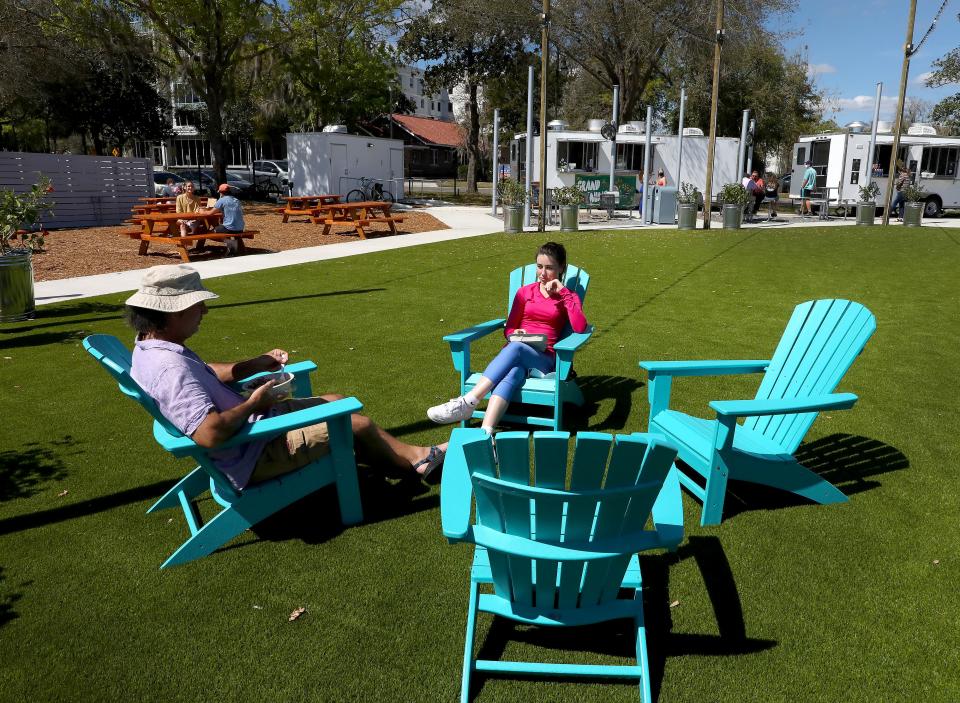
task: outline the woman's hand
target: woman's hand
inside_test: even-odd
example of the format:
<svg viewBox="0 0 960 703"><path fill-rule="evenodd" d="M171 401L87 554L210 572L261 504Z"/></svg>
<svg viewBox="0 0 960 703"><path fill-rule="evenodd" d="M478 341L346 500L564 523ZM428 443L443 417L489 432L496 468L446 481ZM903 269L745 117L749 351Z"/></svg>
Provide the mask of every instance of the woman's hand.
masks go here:
<svg viewBox="0 0 960 703"><path fill-rule="evenodd" d="M559 294L564 287L562 283L559 279L553 279L546 283L543 287L544 291L549 295L554 294Z"/></svg>

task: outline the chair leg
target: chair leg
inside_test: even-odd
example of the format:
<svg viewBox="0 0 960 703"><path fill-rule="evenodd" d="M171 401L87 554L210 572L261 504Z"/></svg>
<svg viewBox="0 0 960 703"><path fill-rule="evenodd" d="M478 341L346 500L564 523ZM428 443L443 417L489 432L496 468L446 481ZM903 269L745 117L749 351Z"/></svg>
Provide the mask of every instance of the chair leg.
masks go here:
<svg viewBox="0 0 960 703"><path fill-rule="evenodd" d="M474 663L473 652L475 641L476 618L479 600L479 591L478 584L471 579L468 614L465 637L463 669L462 674L461 703L468 703L469 699L472 674L474 670Z"/></svg>
<svg viewBox="0 0 960 703"><path fill-rule="evenodd" d="M639 683L640 703L653 703L650 679L649 661L647 647L643 609L642 602L634 621L636 633L636 654L637 664L641 671L641 678ZM635 600L642 601L642 589L637 589L634 596Z"/></svg>
<svg viewBox="0 0 960 703"><path fill-rule="evenodd" d="M257 520L251 520L240 513L235 506L224 509L202 527L190 538L179 547L160 567L162 569L188 562L208 555L230 540L246 531Z"/></svg>
<svg viewBox="0 0 960 703"><path fill-rule="evenodd" d="M715 457L714 462L706 481L706 488L701 517L701 526L713 526L721 523L728 476L728 469L719 458Z"/></svg>
<svg viewBox="0 0 960 703"><path fill-rule="evenodd" d="M147 513L181 506L179 495L182 491L189 499L198 496L209 488L209 475L202 468L198 466L172 487L148 509Z"/></svg>
<svg viewBox="0 0 960 703"><path fill-rule="evenodd" d="M362 521L363 515L356 465L352 443L352 431L349 417L339 417L328 421L330 433L331 453L334 463L334 469L336 478L337 494L342 521L346 525L356 524Z"/></svg>
<svg viewBox="0 0 960 703"><path fill-rule="evenodd" d="M834 504L848 501L847 496L829 482L795 461L770 462L757 466L735 466L731 478L747 481L787 491L803 497L820 504Z"/></svg>

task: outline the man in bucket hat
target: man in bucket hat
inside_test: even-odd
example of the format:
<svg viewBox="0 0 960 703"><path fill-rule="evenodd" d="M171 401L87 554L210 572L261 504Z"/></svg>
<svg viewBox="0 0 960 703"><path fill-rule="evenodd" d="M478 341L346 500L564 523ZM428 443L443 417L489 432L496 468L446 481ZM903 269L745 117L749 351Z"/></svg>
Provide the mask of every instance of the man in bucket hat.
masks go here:
<svg viewBox="0 0 960 703"><path fill-rule="evenodd" d="M137 292L127 299L126 321L137 331L130 375L156 403L161 413L184 434L203 447L214 449L210 457L236 488L296 470L329 451L326 423L291 431L267 441L258 441L219 451L215 449L247 423L342 398L338 393L277 402L269 390L277 383L271 379L254 390L247 399L225 384L265 371L275 371L288 361L288 352L278 348L247 360L234 363L205 363L184 343L198 331L203 317L207 312L206 301L220 297L203 287L198 271L187 265L154 266L145 273ZM427 447L408 445L391 436L365 416L355 413L351 418L358 458L368 464L387 463L425 478L443 463L446 444Z"/></svg>

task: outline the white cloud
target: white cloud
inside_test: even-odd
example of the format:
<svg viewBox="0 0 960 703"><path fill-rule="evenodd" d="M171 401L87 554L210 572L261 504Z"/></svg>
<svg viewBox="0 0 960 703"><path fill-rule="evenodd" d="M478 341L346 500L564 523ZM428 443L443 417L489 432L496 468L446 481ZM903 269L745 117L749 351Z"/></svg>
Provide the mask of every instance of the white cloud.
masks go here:
<svg viewBox="0 0 960 703"><path fill-rule="evenodd" d="M918 75L914 78L912 82L921 85L925 85L926 81L933 75L933 72L925 72Z"/></svg>
<svg viewBox="0 0 960 703"><path fill-rule="evenodd" d="M871 95L858 95L852 98L839 98L827 101L829 108L835 111L864 111L868 110L872 111L875 105L875 96ZM896 98L891 96L881 96L881 110L892 110L896 108Z"/></svg>
<svg viewBox="0 0 960 703"><path fill-rule="evenodd" d="M837 72L837 68L828 63L824 63L816 64L808 63L807 71L807 75L811 77L813 76L827 74L832 74Z"/></svg>

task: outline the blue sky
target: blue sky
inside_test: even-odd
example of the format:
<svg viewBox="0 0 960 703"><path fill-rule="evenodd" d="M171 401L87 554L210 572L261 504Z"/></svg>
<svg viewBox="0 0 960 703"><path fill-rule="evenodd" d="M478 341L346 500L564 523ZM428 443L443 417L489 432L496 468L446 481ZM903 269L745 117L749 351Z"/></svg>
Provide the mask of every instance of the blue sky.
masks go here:
<svg viewBox="0 0 960 703"><path fill-rule="evenodd" d="M794 34L784 40L786 46L805 55L818 87L824 90L832 107L824 116L833 118L841 125L854 120L872 121L877 82L883 82L880 119L892 119L896 106L910 0L801 0L793 13L773 23L772 30ZM932 62L960 44L960 0L951 0L932 34L917 54L911 58L907 98L916 97L934 104L944 97L960 91L959 85L927 88L921 80L932 70ZM913 43L918 43L934 18L942 0L918 0Z"/></svg>

